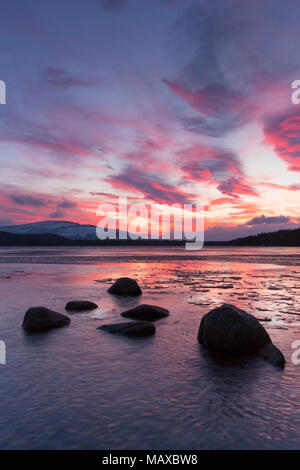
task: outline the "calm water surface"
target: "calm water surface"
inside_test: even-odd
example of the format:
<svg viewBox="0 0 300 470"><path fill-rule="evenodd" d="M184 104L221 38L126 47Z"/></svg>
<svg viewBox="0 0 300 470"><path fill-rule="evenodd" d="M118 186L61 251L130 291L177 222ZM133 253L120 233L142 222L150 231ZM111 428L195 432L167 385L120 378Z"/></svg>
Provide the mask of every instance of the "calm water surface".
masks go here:
<svg viewBox="0 0 300 470"><path fill-rule="evenodd" d="M0 365L0 417L1 421L0 448L5 449L284 449L300 449L300 367L291 362L293 340L300 340L300 248L209 248L195 253L179 249L73 248L1 248L0 253L0 281L1 309L0 338L7 343L7 365ZM260 318L273 340L286 356L287 364L284 370L277 369L260 359L243 359L235 363L216 360L197 344L197 331L203 314L224 302L233 303ZM136 339L110 335L97 329L101 324L120 321L120 312L139 303L152 303L170 309L170 316L156 323L156 335L150 338ZM32 306L43 305L63 313L66 302L73 299L87 299L97 302L100 308L91 312L73 314L70 327L35 336L26 335L21 327L25 311ZM136 278L144 290L140 299L124 299L111 297L106 291L113 280L124 275Z"/></svg>

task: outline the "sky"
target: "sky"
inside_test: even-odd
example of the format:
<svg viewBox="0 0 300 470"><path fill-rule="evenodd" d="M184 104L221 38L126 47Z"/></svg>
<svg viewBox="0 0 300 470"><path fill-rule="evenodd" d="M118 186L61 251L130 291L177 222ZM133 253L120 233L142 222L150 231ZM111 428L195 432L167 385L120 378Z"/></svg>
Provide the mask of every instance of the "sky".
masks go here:
<svg viewBox="0 0 300 470"><path fill-rule="evenodd" d="M292 81L300 79L300 22L300 3L295 0L184 0L42 0L16 0L1 3L0 79L6 82L6 104L0 104L0 225L20 224L45 220L68 220L80 223L98 224L97 207L104 203L116 203L118 196L126 196L129 201L155 205L198 203L205 206L206 240L224 240L259 232L298 227L300 223L300 105L291 103Z"/></svg>

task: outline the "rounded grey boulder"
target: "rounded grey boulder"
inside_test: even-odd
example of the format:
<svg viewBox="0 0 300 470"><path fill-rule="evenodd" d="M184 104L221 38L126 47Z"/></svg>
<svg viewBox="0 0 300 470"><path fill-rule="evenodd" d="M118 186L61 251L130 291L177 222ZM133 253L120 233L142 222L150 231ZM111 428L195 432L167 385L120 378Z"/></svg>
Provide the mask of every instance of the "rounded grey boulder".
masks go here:
<svg viewBox="0 0 300 470"><path fill-rule="evenodd" d="M56 312L44 307L33 307L28 309L25 315L22 326L27 332L32 333L37 333L47 331L55 328L59 328L68 325L71 321L69 317L60 313Z"/></svg>
<svg viewBox="0 0 300 470"><path fill-rule="evenodd" d="M89 301L71 301L67 303L65 307L66 310L74 311L91 310L98 308L98 306L96 303Z"/></svg>
<svg viewBox="0 0 300 470"><path fill-rule="evenodd" d="M101 329L110 333L115 334L119 334L127 336L131 336L142 337L151 336L155 334L155 327L152 323L144 321L141 322L138 321L134 322L130 322L102 325L96 329Z"/></svg>
<svg viewBox="0 0 300 470"><path fill-rule="evenodd" d="M126 277L122 277L117 280L107 291L111 294L123 296L138 296L142 294L142 291L140 287L136 281L130 278Z"/></svg>
<svg viewBox="0 0 300 470"><path fill-rule="evenodd" d="M202 318L198 334L198 342L210 349L233 355L252 354L259 354L270 362L276 365L283 366L285 362L284 356L273 344L270 337L264 328L255 317L238 308L233 305L225 304L220 307L216 308L209 312Z"/></svg>
<svg viewBox="0 0 300 470"><path fill-rule="evenodd" d="M143 304L137 306L122 313L120 314L124 317L128 317L137 320L154 321L167 316L169 315L169 311L166 309L158 306Z"/></svg>

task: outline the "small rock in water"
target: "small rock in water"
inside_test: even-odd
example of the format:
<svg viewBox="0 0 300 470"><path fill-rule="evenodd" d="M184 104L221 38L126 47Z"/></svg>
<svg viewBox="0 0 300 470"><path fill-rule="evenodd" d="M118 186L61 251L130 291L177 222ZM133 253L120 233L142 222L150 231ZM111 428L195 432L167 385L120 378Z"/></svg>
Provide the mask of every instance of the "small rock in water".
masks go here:
<svg viewBox="0 0 300 470"><path fill-rule="evenodd" d="M155 326L151 322L143 321L137 321L133 322L126 322L122 323L102 325L96 329L101 329L110 333L115 334L119 334L127 336L131 336L142 337L151 336L155 334Z"/></svg>
<svg viewBox="0 0 300 470"><path fill-rule="evenodd" d="M71 320L69 317L63 314L56 312L44 307L33 307L28 309L25 315L22 326L28 332L33 333L37 333L47 331L55 328L59 328L69 324Z"/></svg>
<svg viewBox="0 0 300 470"><path fill-rule="evenodd" d="M130 278L124 277L123 278L119 278L107 291L111 294L123 296L138 296L142 294L142 291L140 287L136 281Z"/></svg>
<svg viewBox="0 0 300 470"><path fill-rule="evenodd" d="M270 337L264 328L254 316L230 304L225 304L220 307L216 308L209 312L202 318L198 334L198 342L210 349L220 351L226 354L233 355L258 354L273 364L283 366L285 361L281 352L273 345Z"/></svg>
<svg viewBox="0 0 300 470"><path fill-rule="evenodd" d="M66 310L74 311L91 310L98 308L98 306L96 303L89 301L71 301L67 303L65 307Z"/></svg>
<svg viewBox="0 0 300 470"><path fill-rule="evenodd" d="M137 306L122 313L120 314L124 317L128 317L137 320L154 321L167 316L169 315L169 311L166 309L158 306L143 304Z"/></svg>

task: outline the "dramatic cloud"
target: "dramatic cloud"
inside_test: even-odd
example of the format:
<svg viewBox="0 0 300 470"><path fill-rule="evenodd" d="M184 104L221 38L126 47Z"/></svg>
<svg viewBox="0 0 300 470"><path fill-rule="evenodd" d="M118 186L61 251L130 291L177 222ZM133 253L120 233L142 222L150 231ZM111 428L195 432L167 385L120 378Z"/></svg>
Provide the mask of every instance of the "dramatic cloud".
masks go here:
<svg viewBox="0 0 300 470"><path fill-rule="evenodd" d="M258 195L256 191L248 184L243 179L234 177L230 177L230 178L218 185L218 190L224 194L231 196L237 195L238 196L243 194L245 195L249 195L256 196Z"/></svg>
<svg viewBox="0 0 300 470"><path fill-rule="evenodd" d="M46 201L38 197L36 197L29 195L17 195L11 194L13 195L10 195L11 200L15 203L22 206L34 206L39 207L48 205L48 201Z"/></svg>
<svg viewBox="0 0 300 470"><path fill-rule="evenodd" d="M214 199L210 201L209 207L226 205L230 205L231 206L239 203L236 199L229 197L219 197L221 198Z"/></svg>
<svg viewBox="0 0 300 470"><path fill-rule="evenodd" d="M290 217L282 216L284 215L278 216L267 216L263 215L261 216L255 217L247 222L246 223L245 225L252 226L263 224L282 224L290 222Z"/></svg>
<svg viewBox="0 0 300 470"><path fill-rule="evenodd" d="M182 163L181 168L185 174L186 179L190 181L207 182L210 184L215 184L220 192L228 196L237 197L244 194L249 195L256 196L257 192L251 186L247 181L240 161L234 153L215 147L211 147L198 145L179 152Z"/></svg>
<svg viewBox="0 0 300 470"><path fill-rule="evenodd" d="M65 214L61 209L58 209L54 211L49 214L50 218L55 219L61 219L63 218Z"/></svg>
<svg viewBox="0 0 300 470"><path fill-rule="evenodd" d="M266 119L266 123L264 127L264 134L266 138L266 142L272 146L279 157L287 163L289 169L292 171L300 172L300 114L299 110L293 111L286 114L282 114Z"/></svg>
<svg viewBox="0 0 300 470"><path fill-rule="evenodd" d="M266 95L274 88L274 95L267 100L278 101L278 88L286 88L291 81L297 78L300 65L300 58L292 44L297 44L299 40L299 31L296 10L299 14L300 6L291 0L287 0L284 9L280 0L269 2L254 1L248 2L216 0L211 4L204 0L199 0L191 5L180 17L170 36L170 48L174 50L174 59L178 65L177 71L163 80L172 93L182 98L200 116L192 115L188 116L183 111L181 121L186 128L195 132L211 135L220 135L245 123L264 111L261 100L266 100Z"/></svg>
<svg viewBox="0 0 300 470"><path fill-rule="evenodd" d="M50 150L54 153L58 154L61 153L72 156L77 156L82 157L91 155L92 151L92 147L84 142L77 136L68 134L62 130L51 129L50 127L47 128L40 123L23 120L22 122L18 116L12 115L3 119L3 125L0 131L0 142L10 142L25 145L33 149Z"/></svg>
<svg viewBox="0 0 300 470"><path fill-rule="evenodd" d="M59 202L57 206L58 208L65 209L73 208L77 206L77 205L74 201L68 200L65 198L63 198L62 202Z"/></svg>
<svg viewBox="0 0 300 470"><path fill-rule="evenodd" d="M191 108L200 113L217 119L215 121L202 119L188 119L184 121L191 130L201 130L208 134L213 134L221 133L229 127L228 124L230 121L230 127L236 127L241 125L246 119L245 115L249 113L250 104L247 106L245 97L233 90L226 89L222 84L211 85L198 90L192 91L177 83L173 83L165 78L163 81L173 93L186 101ZM223 120L225 124L220 124ZM224 121L228 121L227 125Z"/></svg>
<svg viewBox="0 0 300 470"><path fill-rule="evenodd" d="M268 182L262 182L264 183L259 183L260 186L263 186L268 187L273 189L277 189L291 191L299 191L300 189L300 184L288 185L281 185L276 183Z"/></svg>
<svg viewBox="0 0 300 470"><path fill-rule="evenodd" d="M206 175L208 180L211 178L218 181L229 175L237 175L242 176L243 174L240 161L234 153L216 147L200 145L195 145L186 149L179 151L178 155L182 163L181 167L188 177L193 180L203 179Z"/></svg>
<svg viewBox="0 0 300 470"><path fill-rule="evenodd" d="M67 199L63 197L62 201L57 202L56 205L56 210L52 211L49 215L51 218L58 219L64 218L68 215L68 210L71 210L77 207L77 204L73 201Z"/></svg>
<svg viewBox="0 0 300 470"><path fill-rule="evenodd" d="M74 1L70 10L68 3L54 0L42 10L35 1L28 10L21 0L17 0L18 8L7 2L0 19L1 33L6 47L1 54L2 77L9 85L9 98L0 115L0 145L1 175L0 207L2 218L18 223L52 218L96 223L96 206L101 202L115 202L118 195L125 195L131 200L168 204L204 201L207 208L208 237L241 235L297 223L299 211L300 108L291 104L291 82L299 78L300 56L296 46L300 39L299 19L300 3L293 0L251 1L225 0L156 0L152 2L133 0L95 0L86 2ZM289 214L289 223L273 216L274 208L277 214Z"/></svg>
<svg viewBox="0 0 300 470"><path fill-rule="evenodd" d="M141 170L137 170L129 165L126 169L117 175L106 178L106 181L116 188L137 192L143 194L145 198L160 204L167 204L180 203L182 204L191 202L190 199L193 195L186 193L180 189L173 186L163 181L161 177L153 173L147 173Z"/></svg>

